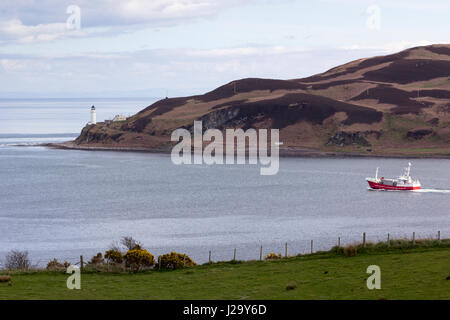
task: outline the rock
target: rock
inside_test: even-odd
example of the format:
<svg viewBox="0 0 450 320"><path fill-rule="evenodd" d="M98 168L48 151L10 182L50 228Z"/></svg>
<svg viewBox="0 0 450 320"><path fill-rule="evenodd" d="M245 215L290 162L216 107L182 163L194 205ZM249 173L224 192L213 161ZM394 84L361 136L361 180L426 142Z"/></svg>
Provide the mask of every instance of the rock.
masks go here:
<svg viewBox="0 0 450 320"><path fill-rule="evenodd" d="M427 128L423 128L419 129L414 129L407 132L407 138L412 139L418 140L423 138L426 136L433 134L435 132L431 129Z"/></svg>
<svg viewBox="0 0 450 320"><path fill-rule="evenodd" d="M432 125L435 126L439 124L439 118L433 118L429 120L426 122Z"/></svg>
<svg viewBox="0 0 450 320"><path fill-rule="evenodd" d="M351 132L339 131L334 134L328 141L326 145L333 145L342 147L348 145L356 145L367 146L365 147L371 146L370 142L364 138L370 133L355 132Z"/></svg>

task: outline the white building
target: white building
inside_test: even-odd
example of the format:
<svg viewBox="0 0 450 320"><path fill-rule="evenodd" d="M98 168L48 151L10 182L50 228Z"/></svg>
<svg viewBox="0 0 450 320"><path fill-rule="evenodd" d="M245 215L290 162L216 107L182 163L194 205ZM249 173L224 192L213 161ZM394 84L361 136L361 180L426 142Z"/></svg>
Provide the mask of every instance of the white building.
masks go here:
<svg viewBox="0 0 450 320"><path fill-rule="evenodd" d="M114 122L121 121L125 121L127 118L125 116L121 115L117 115L111 120Z"/></svg>

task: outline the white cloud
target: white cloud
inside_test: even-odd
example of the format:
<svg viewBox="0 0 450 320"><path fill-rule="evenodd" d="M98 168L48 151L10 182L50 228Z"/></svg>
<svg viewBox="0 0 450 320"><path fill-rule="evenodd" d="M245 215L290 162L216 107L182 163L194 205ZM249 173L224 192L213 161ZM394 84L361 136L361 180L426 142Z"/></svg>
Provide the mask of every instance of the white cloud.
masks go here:
<svg viewBox="0 0 450 320"><path fill-rule="evenodd" d="M425 46L433 44L433 43L427 40L412 41L402 40L403 41L393 42L378 45L370 46L355 44L348 46L344 46L340 49L349 50L366 50L379 51L387 54L391 53L395 53L409 48L421 46Z"/></svg>
<svg viewBox="0 0 450 320"><path fill-rule="evenodd" d="M71 90L79 92L97 90L122 91L132 91L138 88L165 88L169 90L170 96L203 93L235 79L250 77L272 78L285 79L306 77L338 65L361 57L361 51L330 50L322 51L283 47L279 47L249 47L212 50L161 49L98 55L93 54L64 56L50 55L29 55L17 57L13 55L0 57L0 67L9 73L0 72L0 85L3 91L15 91L34 92L38 88L46 92Z"/></svg>
<svg viewBox="0 0 450 320"><path fill-rule="evenodd" d="M12 19L10 20L0 22L0 37L4 40L14 40L23 43L27 43L45 41L49 41L71 36L80 36L84 34L81 30L68 30L65 23L40 24L33 26L28 26L23 24L21 20L17 19Z"/></svg>
<svg viewBox="0 0 450 320"><path fill-rule="evenodd" d="M96 35L110 31L114 34L125 32L134 26L139 25L154 27L167 27L214 16L226 9L252 0L121 0L73 0L71 4L58 0L19 0L15 1L0 1L0 40L7 41L16 41L24 43L55 40L68 37L92 35ZM70 15L66 11L69 4L78 6L80 10L81 30L69 30L66 26L66 22Z"/></svg>
<svg viewBox="0 0 450 320"><path fill-rule="evenodd" d="M17 60L9 59L1 59L0 61L0 65L1 65L4 71L8 72L22 70L26 69L26 65L23 63Z"/></svg>
<svg viewBox="0 0 450 320"><path fill-rule="evenodd" d="M37 59L30 57L31 58L22 59L6 58L0 59L0 65L3 70L8 73L25 74L30 74L51 71L51 65L45 61L41 59Z"/></svg>
<svg viewBox="0 0 450 320"><path fill-rule="evenodd" d="M311 49L298 47L272 46L266 47L250 47L228 48L221 49L199 50L189 50L185 53L189 56L210 58L213 57L237 57L257 55L270 55L290 53L303 52L310 50Z"/></svg>

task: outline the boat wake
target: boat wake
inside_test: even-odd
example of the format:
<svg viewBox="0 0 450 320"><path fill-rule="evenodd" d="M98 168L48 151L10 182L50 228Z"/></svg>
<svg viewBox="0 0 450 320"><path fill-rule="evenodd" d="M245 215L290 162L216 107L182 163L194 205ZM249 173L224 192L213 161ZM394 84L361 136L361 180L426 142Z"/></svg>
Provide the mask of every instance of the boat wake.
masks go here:
<svg viewBox="0 0 450 320"><path fill-rule="evenodd" d="M388 192L400 192L404 193L405 192L424 193L437 193L450 194L450 190L442 189L428 189L410 190L396 190L378 189L374 189L369 187L368 189L369 191Z"/></svg>
<svg viewBox="0 0 450 320"><path fill-rule="evenodd" d="M450 190L440 189L418 189L420 190L415 190L412 192L427 193L449 193L450 195Z"/></svg>

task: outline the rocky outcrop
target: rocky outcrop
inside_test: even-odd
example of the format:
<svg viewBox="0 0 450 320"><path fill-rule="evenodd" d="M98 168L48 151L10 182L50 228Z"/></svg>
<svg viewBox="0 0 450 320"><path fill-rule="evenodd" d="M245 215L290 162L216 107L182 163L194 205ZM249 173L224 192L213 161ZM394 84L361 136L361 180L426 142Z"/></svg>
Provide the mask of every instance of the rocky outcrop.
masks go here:
<svg viewBox="0 0 450 320"><path fill-rule="evenodd" d="M87 125L82 131L79 137L75 141L76 144L100 143L106 143L117 142L124 133L118 132L111 132L96 127L96 125Z"/></svg>
<svg viewBox="0 0 450 320"><path fill-rule="evenodd" d="M330 146L331 145L343 147L343 146L354 145L358 145L367 147L372 145L366 138L369 134L375 134L378 138L382 133L377 131L357 132L351 132L339 131L332 135L328 141L326 145Z"/></svg>
<svg viewBox="0 0 450 320"><path fill-rule="evenodd" d="M429 120L428 119L427 123L432 125L435 126L439 125L439 118L433 118Z"/></svg>
<svg viewBox="0 0 450 320"><path fill-rule="evenodd" d="M239 117L240 113L240 107L233 107L231 108L223 109L211 112L202 117L204 131L211 128L221 128L225 125L234 122L233 124L238 125L239 123L243 123L247 120L245 116L243 118Z"/></svg>
<svg viewBox="0 0 450 320"><path fill-rule="evenodd" d="M409 130L407 133L407 138L417 140L419 140L425 137L434 133L434 131L430 128L423 128L419 129Z"/></svg>

